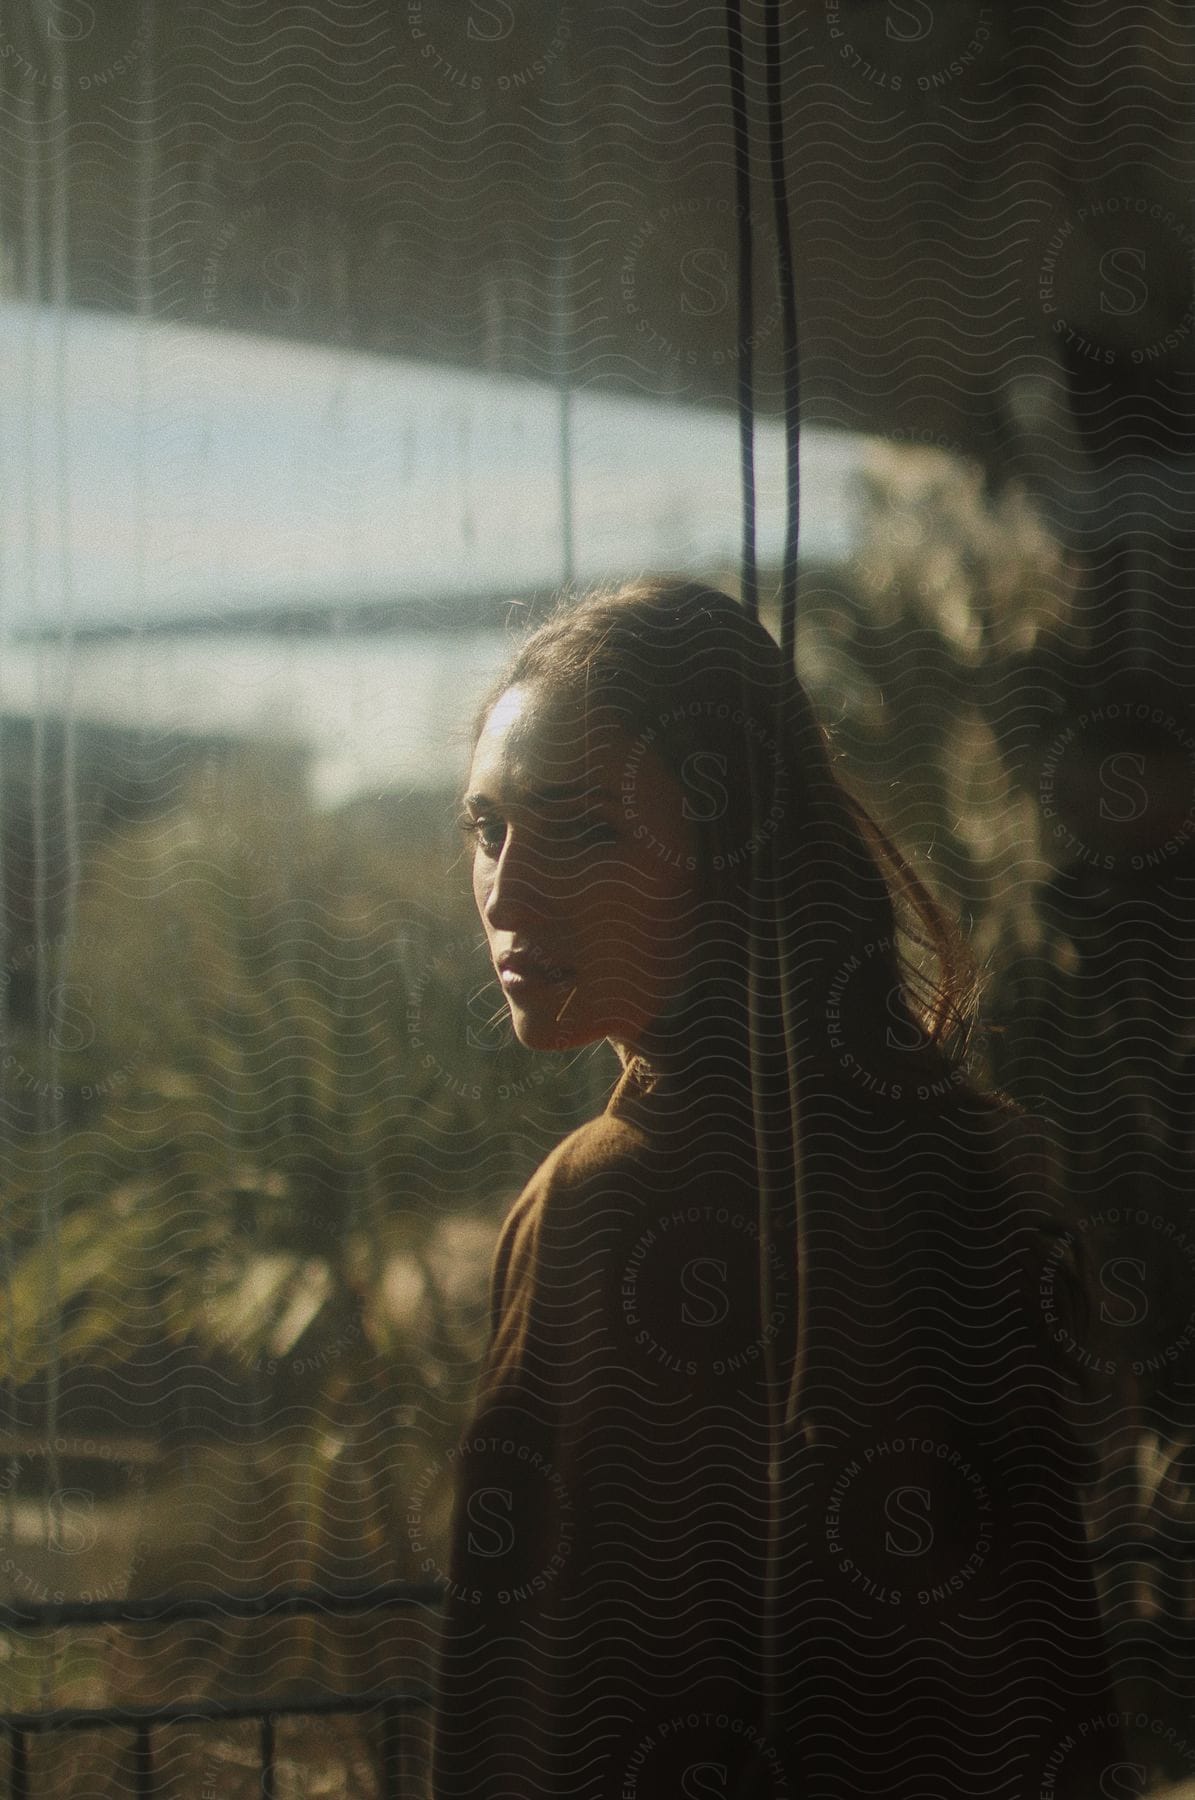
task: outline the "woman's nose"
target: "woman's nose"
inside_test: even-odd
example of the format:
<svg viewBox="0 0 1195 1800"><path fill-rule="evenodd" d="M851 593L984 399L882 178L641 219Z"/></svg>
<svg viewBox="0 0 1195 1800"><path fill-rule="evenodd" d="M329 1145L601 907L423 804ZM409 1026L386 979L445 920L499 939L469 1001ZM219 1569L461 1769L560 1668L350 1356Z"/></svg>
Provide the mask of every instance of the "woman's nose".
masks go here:
<svg viewBox="0 0 1195 1800"><path fill-rule="evenodd" d="M542 920L559 894L559 870L553 872L550 858L527 838L509 832L490 880L482 910L489 925L496 930L518 930L523 921L534 922Z"/></svg>

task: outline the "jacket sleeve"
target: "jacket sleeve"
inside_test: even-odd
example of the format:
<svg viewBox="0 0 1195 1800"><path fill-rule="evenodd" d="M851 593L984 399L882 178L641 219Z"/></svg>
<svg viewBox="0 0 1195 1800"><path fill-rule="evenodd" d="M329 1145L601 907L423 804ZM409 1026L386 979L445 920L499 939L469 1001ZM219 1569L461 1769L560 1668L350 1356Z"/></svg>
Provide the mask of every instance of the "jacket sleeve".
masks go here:
<svg viewBox="0 0 1195 1800"><path fill-rule="evenodd" d="M472 1418L453 1449L453 1510L441 1625L433 1743L432 1790L436 1800L533 1790L535 1749L528 1741L535 1702L534 1593L558 1572L567 1538L567 1496L563 1494L556 1462L556 1421L541 1373L545 1346L537 1340L543 1306L538 1251L544 1180L537 1174L519 1196L500 1229L491 1269L490 1338L478 1378Z"/></svg>
<svg viewBox="0 0 1195 1800"><path fill-rule="evenodd" d="M699 1164L675 1158L656 1165L625 1144L590 1138L586 1154L552 1158L517 1202L500 1235L492 1271L493 1332L472 1421L458 1448L456 1507L441 1659L434 1764L435 1800L574 1795L613 1800L629 1787L641 1795L680 1792L685 1770L705 1761L725 1769L730 1794L759 1728L757 1633L765 1531L767 1446L759 1397L756 1240L745 1207Z"/></svg>

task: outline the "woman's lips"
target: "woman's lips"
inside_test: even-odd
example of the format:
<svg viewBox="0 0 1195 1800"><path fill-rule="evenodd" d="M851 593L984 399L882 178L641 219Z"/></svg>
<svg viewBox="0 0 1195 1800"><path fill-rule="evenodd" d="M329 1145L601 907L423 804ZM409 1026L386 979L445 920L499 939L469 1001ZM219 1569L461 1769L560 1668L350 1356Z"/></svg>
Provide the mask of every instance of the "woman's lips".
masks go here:
<svg viewBox="0 0 1195 1800"><path fill-rule="evenodd" d="M521 965L508 965L500 970L500 981L505 990L514 994L563 985L572 978L570 971L551 974Z"/></svg>
<svg viewBox="0 0 1195 1800"><path fill-rule="evenodd" d="M557 988L573 978L567 974L561 976L547 976L530 968L504 968L499 978L505 988Z"/></svg>

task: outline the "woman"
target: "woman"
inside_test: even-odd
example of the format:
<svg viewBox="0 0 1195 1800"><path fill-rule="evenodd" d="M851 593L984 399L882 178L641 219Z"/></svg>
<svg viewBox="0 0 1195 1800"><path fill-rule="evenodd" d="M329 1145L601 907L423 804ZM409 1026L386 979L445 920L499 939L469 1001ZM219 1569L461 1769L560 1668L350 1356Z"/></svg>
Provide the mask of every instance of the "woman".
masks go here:
<svg viewBox="0 0 1195 1800"><path fill-rule="evenodd" d="M460 1442L435 1749L434 1794L607 1800L684 1795L1087 1796L1117 1763L1106 1664L1056 1377L1037 1341L1035 1271L1055 1214L1041 1142L1015 1106L963 1080L957 1058L975 992L961 944L930 896L838 778L805 694L767 633L724 593L664 579L562 606L524 645L479 712L463 822L474 843L473 893L519 1040L558 1051L609 1039L623 1068L605 1111L552 1151L506 1217L493 1262L491 1339L471 1424Z"/></svg>

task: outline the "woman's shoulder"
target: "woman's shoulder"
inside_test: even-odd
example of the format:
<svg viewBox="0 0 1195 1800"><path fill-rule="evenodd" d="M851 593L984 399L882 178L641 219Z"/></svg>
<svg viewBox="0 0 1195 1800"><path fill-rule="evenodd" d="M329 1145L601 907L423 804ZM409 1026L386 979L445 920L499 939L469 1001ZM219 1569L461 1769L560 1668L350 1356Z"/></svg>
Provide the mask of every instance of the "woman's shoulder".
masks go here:
<svg viewBox="0 0 1195 1800"><path fill-rule="evenodd" d="M737 1105L665 1080L656 1080L633 1068L620 1079L604 1111L576 1128L552 1148L531 1176L506 1217L504 1232L516 1232L521 1224L542 1243L546 1232L589 1235L596 1229L617 1232L635 1221L645 1206L662 1206L682 1195L690 1201L752 1185L755 1175L754 1143Z"/></svg>
<svg viewBox="0 0 1195 1800"><path fill-rule="evenodd" d="M570 1259L566 1239L575 1238L578 1228L582 1230L594 1188L609 1191L612 1180L625 1190L625 1172L643 1166L644 1134L633 1121L605 1112L575 1128L549 1151L510 1204L499 1225L491 1268L491 1316L495 1347L504 1326L504 1315L516 1300L523 1306L545 1278L545 1272Z"/></svg>
<svg viewBox="0 0 1195 1800"><path fill-rule="evenodd" d="M896 1168L917 1165L919 1148L944 1167L956 1166L962 1188L977 1196L976 1177L982 1171L982 1187L1026 1208L1026 1218L1063 1224L1059 1153L1048 1123L1005 1092L956 1081L933 1093L879 1093L860 1088L832 1068L819 1068L802 1090L804 1116L811 1136L823 1131L864 1177L873 1162L890 1190ZM569 1132L541 1161L507 1214L507 1220L585 1192L625 1190L627 1183L665 1186L673 1180L699 1181L707 1169L736 1179L752 1134L752 1120L740 1105L690 1104L683 1095L622 1078L606 1110Z"/></svg>
<svg viewBox="0 0 1195 1800"><path fill-rule="evenodd" d="M531 1181L543 1191L558 1191L587 1182L609 1170L641 1166L649 1152L652 1140L647 1125L630 1109L612 1110L608 1108L569 1133L551 1150L538 1167Z"/></svg>
<svg viewBox="0 0 1195 1800"><path fill-rule="evenodd" d="M526 1182L504 1217L501 1234L505 1239L532 1232L548 1213L557 1214L580 1194L615 1178L645 1170L649 1145L648 1132L633 1118L605 1111L572 1130L549 1151Z"/></svg>
<svg viewBox="0 0 1195 1800"><path fill-rule="evenodd" d="M811 1061L802 1090L809 1120L838 1120L858 1136L861 1147L878 1134L899 1135L906 1140L947 1136L974 1147L1009 1168L1046 1170L1055 1156L1049 1125L1006 1091L982 1085L967 1072L944 1061L918 1064L915 1071L895 1054L872 1074L825 1057Z"/></svg>
<svg viewBox="0 0 1195 1800"><path fill-rule="evenodd" d="M863 1091L838 1071L828 1071L807 1086L804 1112L807 1142L832 1184L846 1182L857 1204L885 1215L893 1229L913 1219L979 1246L987 1242L994 1257L1017 1252L1028 1268L1066 1248L1070 1212L1060 1149L1050 1123L1004 1091L966 1079L945 1080L924 1093L906 1083L901 1092Z"/></svg>

